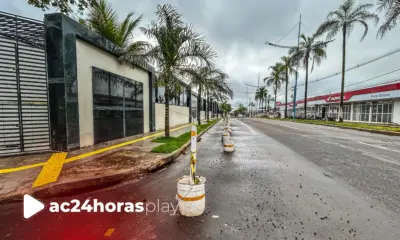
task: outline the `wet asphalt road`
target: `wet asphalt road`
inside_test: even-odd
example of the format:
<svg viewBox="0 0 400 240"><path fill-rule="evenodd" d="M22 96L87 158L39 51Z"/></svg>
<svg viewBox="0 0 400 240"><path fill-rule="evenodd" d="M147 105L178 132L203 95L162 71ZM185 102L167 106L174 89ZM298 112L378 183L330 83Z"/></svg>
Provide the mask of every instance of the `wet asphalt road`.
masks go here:
<svg viewBox="0 0 400 240"><path fill-rule="evenodd" d="M206 187L206 210L204 215L194 218L187 218L173 214L172 207L163 209L172 212L132 213L80 213L58 214L43 212L27 221L23 220L21 203L8 204L0 206L0 239L268 239L400 239L399 154L399 138L319 126L257 119L232 119L233 135L236 151L230 155L222 152L220 133L222 129L221 123L211 129L203 137L198 150L198 163L197 172L207 178ZM172 204L176 208L176 179L189 172L189 154L182 156L166 168L139 181L126 183L122 185L73 197L82 200L95 198L102 202L113 201L143 201L148 204L157 202ZM114 228L111 237L103 237L107 230ZM51 199L60 202L73 198Z"/></svg>

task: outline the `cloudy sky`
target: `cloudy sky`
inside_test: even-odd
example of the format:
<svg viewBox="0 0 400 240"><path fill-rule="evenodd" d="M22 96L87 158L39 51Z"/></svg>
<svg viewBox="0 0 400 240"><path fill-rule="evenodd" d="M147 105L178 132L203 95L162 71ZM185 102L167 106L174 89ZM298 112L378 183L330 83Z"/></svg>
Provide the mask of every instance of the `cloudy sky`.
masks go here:
<svg viewBox="0 0 400 240"><path fill-rule="evenodd" d="M237 0L139 0L108 0L119 13L121 17L132 11L144 15L143 26L147 26L150 20L154 19L154 13L157 5L167 2L176 6L183 15L185 20L193 24L198 32L202 32L218 53L219 57L217 61L218 66L229 74L230 78L229 82L236 93L232 103L247 102L247 87L243 84L258 85L258 75L260 75L260 85L264 83L262 79L268 75L268 67L272 65L287 53L287 49L274 48L263 44L266 40L274 43L280 40L298 21L300 13L303 21L302 34L311 35L330 11L338 8L343 0L283 0L279 1L253 0L249 1ZM389 32L382 40L376 38L376 31L383 19L383 17L377 27L371 21L368 35L364 41L359 42L363 31L362 26L357 26L348 40L347 57L347 67L354 66L399 48L400 27ZM399 62L400 52L365 66L348 72L346 76L346 86L364 81L364 83L353 85L347 89L356 89L394 80L400 78L400 71L367 81L367 80L395 70L400 68ZM330 44L327 50L328 56L319 67L316 67L310 76L310 81L327 76L340 71L341 61L341 39L339 35L336 41ZM0 5L0 10L37 19L43 19L43 12L26 4L26 0L1 0ZM309 96L318 95L322 93L337 92L340 87L340 75L309 85ZM286 37L279 44L292 46L297 44L297 28ZM302 99L304 95L304 87L298 87L298 98ZM283 87L278 93L278 101L284 100ZM299 84L304 83L304 72L300 72ZM366 2L375 3L376 0L356 1L362 3ZM254 93L256 88L248 87L249 93ZM138 39L143 39L140 32L136 33ZM294 85L293 76L289 86ZM254 94L249 94L249 98L254 98Z"/></svg>

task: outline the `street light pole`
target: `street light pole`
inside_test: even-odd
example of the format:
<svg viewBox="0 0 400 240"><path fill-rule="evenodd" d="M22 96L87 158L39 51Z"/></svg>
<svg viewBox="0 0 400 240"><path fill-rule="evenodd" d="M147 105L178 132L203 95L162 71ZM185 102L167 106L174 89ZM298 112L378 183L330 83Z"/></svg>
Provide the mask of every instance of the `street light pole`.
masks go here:
<svg viewBox="0 0 400 240"><path fill-rule="evenodd" d="M296 74L294 90L293 105L293 119L297 118L296 117L296 102L297 88L298 74L299 64L300 64L298 61L296 68ZM300 15L299 26L298 39L298 43L297 48L299 48L300 37L301 33L301 13ZM286 104L288 104L287 102Z"/></svg>

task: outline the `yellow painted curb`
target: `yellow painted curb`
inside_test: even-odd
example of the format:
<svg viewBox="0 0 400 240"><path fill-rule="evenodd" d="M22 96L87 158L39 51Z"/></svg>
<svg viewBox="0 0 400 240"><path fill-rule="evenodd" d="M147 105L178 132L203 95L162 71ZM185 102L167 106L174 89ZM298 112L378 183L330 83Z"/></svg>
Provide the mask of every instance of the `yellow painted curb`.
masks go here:
<svg viewBox="0 0 400 240"><path fill-rule="evenodd" d="M161 135L162 135L166 132L161 132L155 134L140 138L125 142L107 147L93 151L68 158L63 161L63 163L66 163L79 160L83 158L92 156L111 150L121 147L122 147L154 137ZM9 173L40 167L44 166L47 162L43 162L14 168L3 169L0 169L0 174ZM193 124L190 124L183 126L173 129L169 131L172 132L192 125ZM48 161L52 158L50 157Z"/></svg>

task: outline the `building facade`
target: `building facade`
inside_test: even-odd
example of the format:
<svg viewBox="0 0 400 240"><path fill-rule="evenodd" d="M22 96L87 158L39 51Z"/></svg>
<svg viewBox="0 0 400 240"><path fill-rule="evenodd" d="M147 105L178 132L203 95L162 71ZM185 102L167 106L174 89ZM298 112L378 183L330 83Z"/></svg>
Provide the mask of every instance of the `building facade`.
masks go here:
<svg viewBox="0 0 400 240"><path fill-rule="evenodd" d="M343 117L344 121L365 122L387 124L400 124L400 82L372 87L344 92L344 100ZM307 116L316 116L324 118L329 118L338 119L339 115L340 92L331 94L312 97L307 99ZM296 116L304 116L304 100L300 100L296 102ZM278 102L277 105L282 117L284 114L285 104ZM293 116L293 103L289 103L288 108L288 116Z"/></svg>
<svg viewBox="0 0 400 240"><path fill-rule="evenodd" d="M91 146L95 144L165 129L165 105L163 88L156 85L156 73L152 66L137 64L133 68L122 64L117 60L123 51L111 42L70 18L59 13L45 15L44 22L0 12L0 146L0 156L14 154L19 154L48 151L66 151ZM170 127L187 124L197 116L197 91L182 80L181 91L170 100ZM207 111L211 116L218 111L217 103L211 99L210 104L206 104L203 96L201 103L201 116L205 117ZM22 31L15 31L18 27Z"/></svg>

